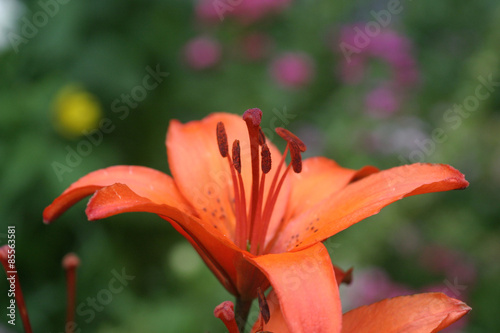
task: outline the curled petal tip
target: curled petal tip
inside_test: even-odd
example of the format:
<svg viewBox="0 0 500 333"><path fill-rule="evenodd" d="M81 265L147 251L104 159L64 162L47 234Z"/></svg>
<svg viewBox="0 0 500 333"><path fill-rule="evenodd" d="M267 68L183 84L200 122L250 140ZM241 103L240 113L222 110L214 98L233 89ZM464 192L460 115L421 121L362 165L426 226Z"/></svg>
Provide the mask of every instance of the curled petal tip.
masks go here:
<svg viewBox="0 0 500 333"><path fill-rule="evenodd" d="M459 300L455 299L452 300L454 301L456 306L457 306L459 311L464 313L465 314L471 311L473 309L465 303Z"/></svg>

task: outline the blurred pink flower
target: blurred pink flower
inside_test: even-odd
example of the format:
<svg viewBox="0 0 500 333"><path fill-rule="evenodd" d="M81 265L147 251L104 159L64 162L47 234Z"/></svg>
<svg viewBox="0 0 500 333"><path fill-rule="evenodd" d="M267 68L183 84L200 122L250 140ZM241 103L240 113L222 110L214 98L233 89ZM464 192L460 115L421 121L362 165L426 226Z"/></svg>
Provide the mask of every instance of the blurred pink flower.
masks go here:
<svg viewBox="0 0 500 333"><path fill-rule="evenodd" d="M281 55L272 62L270 70L272 77L281 85L287 88L299 88L308 84L312 79L314 75L314 64L311 57L304 53L295 52L295 53L290 52Z"/></svg>
<svg viewBox="0 0 500 333"><path fill-rule="evenodd" d="M396 82L403 84L413 84L417 82L419 78L419 75L414 58L412 54L412 45L410 40L405 36L403 36L392 30L385 30L380 35L376 36L368 48L369 53L374 57L377 57L384 60L392 66Z"/></svg>
<svg viewBox="0 0 500 333"><path fill-rule="evenodd" d="M218 41L209 37L205 37L201 36L190 40L185 46L183 51L185 60L188 65L193 69L197 70L201 70L206 69L212 67L218 63L221 57L221 47Z"/></svg>
<svg viewBox="0 0 500 333"><path fill-rule="evenodd" d="M333 48L337 53L339 46L345 58L342 62L340 71L342 80L347 83L359 83L363 78L366 68L368 59L378 59L387 63L391 70L394 80L397 84L410 85L417 83L419 78L419 72L414 58L412 52L412 42L406 37L393 30L387 29L372 37L364 32L366 23L357 23L352 25L344 26L340 31L339 40L334 43Z"/></svg>
<svg viewBox="0 0 500 333"><path fill-rule="evenodd" d="M378 57L385 60L392 65L397 65L401 62L406 60L407 57L411 57L411 42L405 37L392 30L385 30L373 38L371 43L368 45L367 50L370 55L374 57Z"/></svg>
<svg viewBox="0 0 500 333"><path fill-rule="evenodd" d="M198 0L198 2L195 9L197 17L202 21L214 23L221 22L226 18L232 17L242 24L250 24L255 22L270 14L279 13L288 6L291 0Z"/></svg>
<svg viewBox="0 0 500 333"><path fill-rule="evenodd" d="M332 47L333 52L337 52L339 47L344 43L355 48L359 52L354 52L348 56L344 55L345 57L341 63L340 72L341 78L345 83L354 84L360 83L363 79L366 68L367 55L360 46L357 40L357 33L355 28L361 28L361 24L353 24L351 25L347 25L341 28L338 42L336 39Z"/></svg>
<svg viewBox="0 0 500 333"><path fill-rule="evenodd" d="M370 115L377 117L386 117L391 115L397 112L400 106L399 98L393 88L388 85L382 85L377 87L371 91L366 95L365 100L366 112Z"/></svg>

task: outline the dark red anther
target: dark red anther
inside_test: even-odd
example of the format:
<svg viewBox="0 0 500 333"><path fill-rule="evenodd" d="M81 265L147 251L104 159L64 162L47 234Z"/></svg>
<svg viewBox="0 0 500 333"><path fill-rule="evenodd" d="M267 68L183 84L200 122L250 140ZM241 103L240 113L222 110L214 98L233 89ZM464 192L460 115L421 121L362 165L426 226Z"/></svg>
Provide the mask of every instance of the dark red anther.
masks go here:
<svg viewBox="0 0 500 333"><path fill-rule="evenodd" d="M236 140L233 142L232 151L233 164L234 168L239 172L237 173L241 173L241 166L240 147L239 140Z"/></svg>
<svg viewBox="0 0 500 333"><path fill-rule="evenodd" d="M228 154L228 142L224 124L222 122L218 122L217 125L216 131L217 139L219 150L222 156L222 157L226 157Z"/></svg>
<svg viewBox="0 0 500 333"><path fill-rule="evenodd" d="M263 173L266 174L271 170L272 163L270 150L269 149L267 145L267 144L264 143L261 148L261 168Z"/></svg>
<svg viewBox="0 0 500 333"><path fill-rule="evenodd" d="M265 135L264 134L261 128L259 126L259 135L258 137L259 141L259 145L261 145L261 146L266 143Z"/></svg>
<svg viewBox="0 0 500 333"><path fill-rule="evenodd" d="M269 322L270 318L270 312L268 304L265 296L261 289L260 290L260 286L257 290L259 307L260 311L261 314L263 319L266 324Z"/></svg>
<svg viewBox="0 0 500 333"><path fill-rule="evenodd" d="M300 151L301 152L305 152L307 148L305 144L295 135L289 131L283 128L279 127L275 129L276 133L289 143L295 143Z"/></svg>
<svg viewBox="0 0 500 333"><path fill-rule="evenodd" d="M302 160L300 147L294 142L289 142L290 149L291 161L292 167L295 173L300 173L302 170Z"/></svg>

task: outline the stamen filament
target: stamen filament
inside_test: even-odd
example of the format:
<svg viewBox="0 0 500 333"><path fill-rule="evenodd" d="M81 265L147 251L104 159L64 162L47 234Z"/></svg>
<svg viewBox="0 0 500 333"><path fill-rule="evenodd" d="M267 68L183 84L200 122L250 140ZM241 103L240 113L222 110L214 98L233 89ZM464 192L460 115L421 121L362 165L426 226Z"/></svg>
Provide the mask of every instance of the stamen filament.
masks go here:
<svg viewBox="0 0 500 333"><path fill-rule="evenodd" d="M241 218L238 224L241 224L242 239L242 243L240 247L242 249L246 248L249 237L249 227L247 218L246 205L246 198L244 186L242 177L240 173L238 173L238 182L240 190L241 208Z"/></svg>
<svg viewBox="0 0 500 333"><path fill-rule="evenodd" d="M241 228L240 223L237 222L241 220L242 211L241 211L242 203L241 205L240 191L237 180L235 170L232 163L231 159L229 155L227 155L227 159L232 179L234 195L234 199L235 215L236 220L235 231L235 242L237 246L241 246L241 242L243 241L244 237L244 229Z"/></svg>
<svg viewBox="0 0 500 333"><path fill-rule="evenodd" d="M243 181L241 175L241 161L239 140L234 140L232 148L232 167L230 161L230 167L233 177L233 183L235 194L235 216L236 220L235 233L235 244L242 249L246 247L246 243L248 239L248 230L247 221L246 202L245 191ZM237 174L238 180L236 180L235 169L238 173ZM236 196L238 196L238 200L236 200Z"/></svg>
<svg viewBox="0 0 500 333"><path fill-rule="evenodd" d="M287 145L280 161L277 169L272 182L271 185L270 190L267 197L267 202L271 196L270 196L273 192L277 183L282 166L285 165L285 161L289 148L289 144L287 144Z"/></svg>
<svg viewBox="0 0 500 333"><path fill-rule="evenodd" d="M15 264L9 262L9 251L10 247L7 245L3 245L5 246L0 247L0 260L9 278L12 276L14 277L14 281L15 291L14 293L17 306L20 314L24 329L26 333L32 333L32 330L27 310L22 291Z"/></svg>
<svg viewBox="0 0 500 333"><path fill-rule="evenodd" d="M251 248L252 253L257 253L259 250L258 245L256 242L258 234L258 230L260 230L260 226L262 223L262 208L264 193L266 174L270 172L272 166L272 162L271 155L269 148L265 142L264 136L261 130L260 131L262 138L262 140L259 136L259 141L262 142L261 147L261 163L262 175L259 187L259 191L257 207L256 209L257 213L255 224L257 227L255 228L250 236L251 238L252 250Z"/></svg>
<svg viewBox="0 0 500 333"><path fill-rule="evenodd" d="M257 242L258 234L260 230L260 227L263 221L262 206L264 193L266 173L263 173L261 178L258 204L257 205L257 211L259 214L257 218L257 223L258 227L254 229L252 234L250 235L251 239L250 243L252 244L251 251L254 255L255 254L259 251L259 246Z"/></svg>
<svg viewBox="0 0 500 333"><path fill-rule="evenodd" d="M76 290L76 270L80 263L79 259L74 253L69 253L63 258L62 265L66 271L67 289L67 313L65 331L67 333L74 333L75 324L74 320L75 316Z"/></svg>
<svg viewBox="0 0 500 333"><path fill-rule="evenodd" d="M252 233L252 244L255 244L252 249L252 254L257 254L264 246L263 242L258 242L263 236L261 234L263 229L262 224L265 226L264 237L265 239L265 234L267 231L267 226L269 223L269 221L265 222L266 220L266 212L268 208L270 200L272 200L273 196L279 177L280 172L282 167L285 163L286 156L288 152L289 147L288 143L280 161L278 167L274 176L266 199L266 203L263 210L260 215L259 222L259 234L256 233L254 236ZM262 184L261 193L259 193L261 204L259 208L259 212L261 211L262 207L262 203L264 195L264 184Z"/></svg>
<svg viewBox="0 0 500 333"><path fill-rule="evenodd" d="M260 228L259 236L257 239L257 243L260 244L260 249L264 249L265 238L270 222L274 208L282 186L290 169L292 164L288 165L281 178L275 191L269 193L268 200L264 209L262 220L263 222Z"/></svg>

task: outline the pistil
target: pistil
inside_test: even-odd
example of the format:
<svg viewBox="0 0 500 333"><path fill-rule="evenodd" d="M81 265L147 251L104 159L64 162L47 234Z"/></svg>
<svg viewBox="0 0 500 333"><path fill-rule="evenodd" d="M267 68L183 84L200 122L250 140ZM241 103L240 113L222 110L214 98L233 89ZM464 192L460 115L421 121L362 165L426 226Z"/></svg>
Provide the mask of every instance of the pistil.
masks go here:
<svg viewBox="0 0 500 333"><path fill-rule="evenodd" d="M243 119L246 123L249 133L251 157L252 179L252 184L250 206L250 235L252 235L256 223L257 210L259 191L259 178L260 174L259 165L259 152L260 142L259 138L261 135L260 125L262 116L261 110L254 108L246 111L243 115Z"/></svg>

